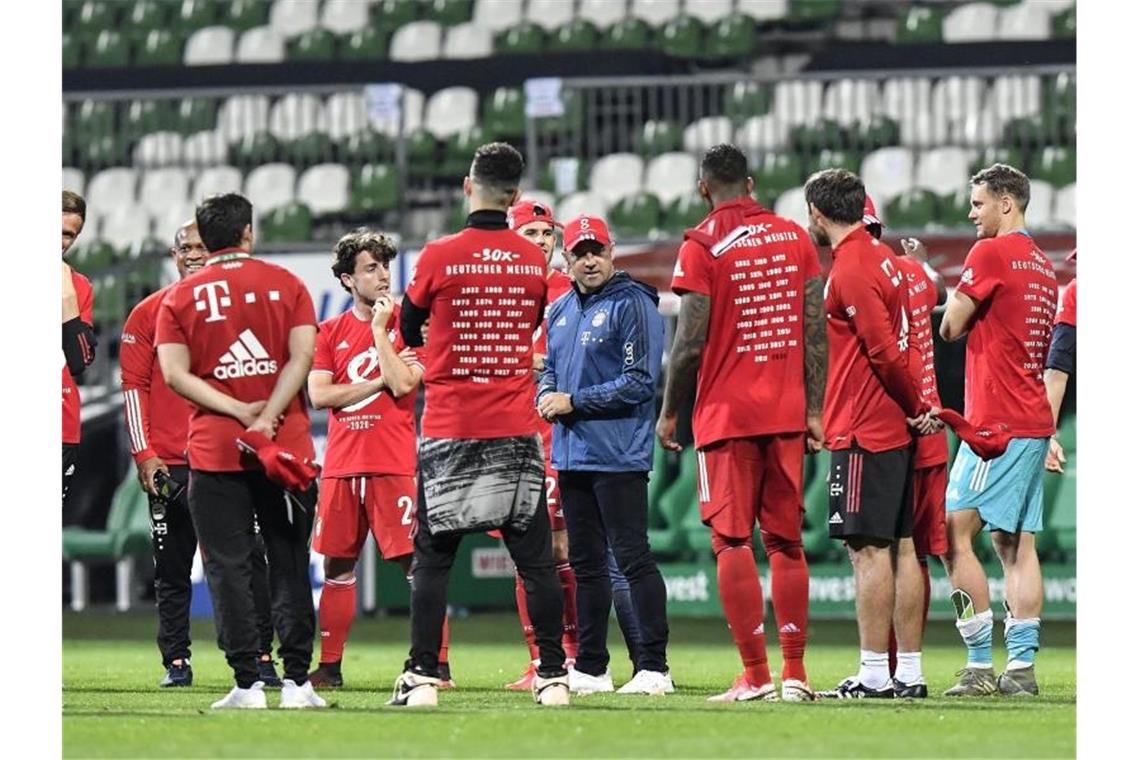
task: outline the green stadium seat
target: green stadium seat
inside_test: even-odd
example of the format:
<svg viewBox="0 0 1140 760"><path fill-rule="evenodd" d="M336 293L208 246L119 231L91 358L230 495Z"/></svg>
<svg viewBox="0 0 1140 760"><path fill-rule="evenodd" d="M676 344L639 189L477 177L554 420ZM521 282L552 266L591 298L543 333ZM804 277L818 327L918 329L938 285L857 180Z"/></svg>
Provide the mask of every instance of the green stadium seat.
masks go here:
<svg viewBox="0 0 1140 760"><path fill-rule="evenodd" d="M255 166L276 161L282 154L282 148L277 139L267 131L263 131L245 135L240 141L231 147L230 164L246 172Z"/></svg>
<svg viewBox="0 0 1140 760"><path fill-rule="evenodd" d="M173 127L184 134L192 134L205 130L212 130L216 123L217 106L214 100L206 98L195 98L187 97L178 102L175 119Z"/></svg>
<svg viewBox="0 0 1140 760"><path fill-rule="evenodd" d="M239 33L250 29L268 24L271 4L271 0L234 0L222 12L218 22L233 29ZM212 23L212 12L202 14L207 19L203 26Z"/></svg>
<svg viewBox="0 0 1140 760"><path fill-rule="evenodd" d="M725 113L734 123L738 124L749 118L769 113L772 107L773 95L773 89L771 85L750 81L740 81L733 85L726 102Z"/></svg>
<svg viewBox="0 0 1140 760"><path fill-rule="evenodd" d="M425 129L421 128L414 131L406 137L405 148L409 173L418 176L431 176L435 174L438 161L438 145L433 135Z"/></svg>
<svg viewBox="0 0 1140 760"><path fill-rule="evenodd" d="M701 222L708 213L708 208L704 200L698 194L694 193L690 195L683 195L667 205L663 214L663 225L665 230L672 234L677 235Z"/></svg>
<svg viewBox="0 0 1140 760"><path fill-rule="evenodd" d="M1047 181L1055 187L1062 187L1076 182L1077 176L1077 166L1075 150L1061 146L1047 146L1033 156L1030 165L1029 176L1034 179L1039 179Z"/></svg>
<svg viewBox="0 0 1140 760"><path fill-rule="evenodd" d="M220 6L215 0L182 0L171 20L171 28L182 36L187 37L196 30L215 24L216 12ZM236 29L248 28L238 24L237 19L229 16L234 7L239 5L254 6L252 0L235 0L227 10L222 13L221 23ZM268 17L268 8L267 3L265 7L266 12L261 23ZM255 23L249 26L259 25Z"/></svg>
<svg viewBox="0 0 1140 760"><path fill-rule="evenodd" d="M789 132L790 143L797 152L810 153L820 151L826 148L838 146L842 144L844 137L843 127L837 121L830 119L820 119L812 124L803 124L793 127Z"/></svg>
<svg viewBox="0 0 1140 760"><path fill-rule="evenodd" d="M285 160L295 166L299 172L305 168L328 162L334 154L333 142L327 134L322 132L313 132L288 142L282 146Z"/></svg>
<svg viewBox="0 0 1140 760"><path fill-rule="evenodd" d="M835 19L839 14L842 4L842 0L789 0L787 14L784 21L791 26L819 26L828 21Z"/></svg>
<svg viewBox="0 0 1140 760"><path fill-rule="evenodd" d="M784 191L795 187L799 187L804 183L805 177L802 164L797 154L787 153L766 152L761 155L760 161L753 169L753 176L756 187L768 194L778 194Z"/></svg>
<svg viewBox="0 0 1140 760"><path fill-rule="evenodd" d="M707 33L707 43L708 57L724 59L729 58L734 59L754 56L759 37L756 33L756 23L749 17L738 13L718 20Z"/></svg>
<svg viewBox="0 0 1140 760"><path fill-rule="evenodd" d="M399 202L399 176L389 164L366 164L357 175L352 188L350 207L355 212L378 212L397 208Z"/></svg>
<svg viewBox="0 0 1140 760"><path fill-rule="evenodd" d="M525 21L507 30L495 40L495 52L504 54L539 53L545 52L546 42L546 35L542 27L532 22Z"/></svg>
<svg viewBox="0 0 1140 760"><path fill-rule="evenodd" d="M153 30L164 28L167 23L167 13L172 7L170 3L161 4L152 0L138 0L127 12L120 29L127 38L136 42L140 42Z"/></svg>
<svg viewBox="0 0 1140 760"><path fill-rule="evenodd" d="M701 545L697 551L708 551L708 529L699 523L699 507L697 503L697 466L695 450L689 446L680 455L681 464L677 477L669 484L661 495L655 521L650 524L648 535L651 548L655 555L669 559L678 559L685 555L694 539ZM698 523L695 528L691 524L691 516L695 510Z"/></svg>
<svg viewBox="0 0 1140 760"><path fill-rule="evenodd" d="M614 24L606 31L601 43L602 49L632 51L643 50L653 46L654 36L653 30L644 20L629 17Z"/></svg>
<svg viewBox="0 0 1140 760"><path fill-rule="evenodd" d="M670 453L658 444L655 444L653 461L648 484L647 491L650 514L650 523L661 517L658 513L661 497L675 478L676 474L670 466Z"/></svg>
<svg viewBox="0 0 1140 760"><path fill-rule="evenodd" d="M649 120L634 134L634 150L644 158L651 158L666 153L680 150L682 133L681 127L674 122L663 120Z"/></svg>
<svg viewBox="0 0 1140 760"><path fill-rule="evenodd" d="M458 195L453 201L448 213L448 231L453 232L459 231L465 227L468 214L466 200L462 195Z"/></svg>
<svg viewBox="0 0 1140 760"><path fill-rule="evenodd" d="M265 242L302 242L310 240L312 226L312 214L306 205L293 201L278 207L260 217L259 238Z"/></svg>
<svg viewBox="0 0 1140 760"><path fill-rule="evenodd" d="M64 32L62 36L62 69L67 70L78 68L82 64L84 56L84 43L82 38L69 32Z"/></svg>
<svg viewBox="0 0 1140 760"><path fill-rule="evenodd" d="M129 141L134 141L149 133L170 129L175 125L176 119L173 102L165 100L141 100L131 100L122 116L120 134Z"/></svg>
<svg viewBox="0 0 1140 760"><path fill-rule="evenodd" d="M600 39L600 33L596 26L585 19L578 18L570 21L558 28L550 38L547 48L552 52L585 52L594 50L598 47Z"/></svg>
<svg viewBox="0 0 1140 760"><path fill-rule="evenodd" d="M105 134L100 136L93 137L78 143L78 150L81 157L80 164L85 166L90 170L94 170L127 164L129 158L126 142L113 134Z"/></svg>
<svg viewBox="0 0 1140 760"><path fill-rule="evenodd" d="M117 11L121 6L95 0L84 2L68 30L79 37L93 42L102 31L115 28Z"/></svg>
<svg viewBox="0 0 1140 760"><path fill-rule="evenodd" d="M458 183L468 171L470 167L473 154L478 147L488 141L485 133L481 127L474 126L457 133L446 140L444 151L444 158L436 172L436 176L450 176Z"/></svg>
<svg viewBox="0 0 1140 760"><path fill-rule="evenodd" d="M1043 118L1038 115L1012 119L1004 125L1002 140L1007 145L1022 148L1034 149L1045 145L1048 141L1050 131Z"/></svg>
<svg viewBox="0 0 1140 760"><path fill-rule="evenodd" d="M158 66L181 65L183 57L183 48L184 40L166 29L154 29L149 31L136 48L135 65L140 67L145 66Z"/></svg>
<svg viewBox="0 0 1140 760"><path fill-rule="evenodd" d="M79 140L106 135L111 135L114 131L115 114L112 104L107 101L84 100L74 114L74 130Z"/></svg>
<svg viewBox="0 0 1140 760"><path fill-rule="evenodd" d="M116 31L109 29L105 29L98 35L93 44L89 47L85 65L92 68L112 68L129 66L131 57L131 49L129 41L125 36Z"/></svg>
<svg viewBox="0 0 1140 760"><path fill-rule="evenodd" d="M703 24L693 16L682 15L668 21L661 29L658 38L660 49L669 56L689 60L705 57L705 29Z"/></svg>
<svg viewBox="0 0 1140 760"><path fill-rule="evenodd" d="M926 6L912 6L901 11L899 15L896 30L895 42L899 44L933 44L941 42L943 13L938 9Z"/></svg>
<svg viewBox="0 0 1140 760"><path fill-rule="evenodd" d="M445 26L452 26L472 20L473 6L472 0L426 0L424 18L435 21Z"/></svg>
<svg viewBox="0 0 1140 760"><path fill-rule="evenodd" d="M853 129L850 141L853 146L864 151L869 151L884 147L898 145L900 140L900 128L898 122L887 116L879 115L868 120L857 123Z"/></svg>
<svg viewBox="0 0 1140 760"><path fill-rule="evenodd" d="M1056 498L1048 526L1055 534L1059 550L1070 556L1076 553L1077 545L1077 487L1077 465L1076 452L1067 455L1067 461L1063 475L1053 476L1062 479Z"/></svg>
<svg viewBox="0 0 1140 760"><path fill-rule="evenodd" d="M406 24L420 19L421 5L419 0L382 0L371 7L371 15L372 27L378 31L389 35L398 28Z"/></svg>
<svg viewBox="0 0 1140 760"><path fill-rule="evenodd" d="M997 163L1002 163L1014 166L1022 166L1022 158L1021 151L1008 147L988 146L971 165L969 171L974 174Z"/></svg>
<svg viewBox="0 0 1140 760"><path fill-rule="evenodd" d="M1056 434L1058 441L1066 452L1066 456L1071 452L1075 452L1077 447L1077 425L1076 414L1068 414L1059 421L1058 429Z"/></svg>
<svg viewBox="0 0 1140 760"><path fill-rule="evenodd" d="M885 221L893 229L919 230L924 229L931 225L936 221L938 214L938 200L936 195L929 190L913 188L892 199L886 204L885 213Z"/></svg>
<svg viewBox="0 0 1140 760"><path fill-rule="evenodd" d="M394 159L394 148L391 140L386 134L370 130L366 130L348 136L341 141L338 152L338 158L341 163L351 166L361 166L367 164L391 163Z"/></svg>
<svg viewBox="0 0 1140 760"><path fill-rule="evenodd" d="M1077 97L1075 76L1070 73L1063 73L1053 77L1046 77L1044 81L1044 114L1055 138L1054 142L1063 143L1070 143L1075 132Z"/></svg>
<svg viewBox="0 0 1140 760"><path fill-rule="evenodd" d="M307 31L288 43L288 56L290 60L303 61L331 61L336 55L337 41L335 35L327 29L319 27Z"/></svg>
<svg viewBox="0 0 1140 760"><path fill-rule="evenodd" d="M825 148L814 157L805 171L805 176L820 170L831 168L839 168L846 169L855 173L859 172L863 157L861 153L851 150Z"/></svg>
<svg viewBox="0 0 1140 760"><path fill-rule="evenodd" d="M500 87L495 89L491 96L483 100L483 129L491 137L500 139L504 138L519 137L525 134L525 105L520 88Z"/></svg>
<svg viewBox="0 0 1140 760"><path fill-rule="evenodd" d="M830 539L828 522L829 512L828 474L827 459L817 463L810 477L805 471L804 486L804 522L802 536L805 553L811 562L825 559L835 553L837 544ZM825 453L815 457L827 456Z"/></svg>
<svg viewBox="0 0 1140 760"><path fill-rule="evenodd" d="M968 218L971 209L970 202L970 189L967 185L952 193L939 198L937 208L936 221L943 226L952 228L957 227L968 227L971 223Z"/></svg>
<svg viewBox="0 0 1140 760"><path fill-rule="evenodd" d="M650 233L660 227L661 219L661 204L659 199L651 193L642 191L624 198L610 208L608 221L614 228L620 239L645 239L650 237Z"/></svg>
<svg viewBox="0 0 1140 760"><path fill-rule="evenodd" d="M340 47L340 57L345 60L377 60L386 58L390 41L390 35L380 30L370 27L366 27L350 34L342 40Z"/></svg>
<svg viewBox="0 0 1140 760"><path fill-rule="evenodd" d="M1076 28L1077 20L1075 0L1073 5L1064 11L1054 16L1052 20L1052 29L1053 37L1060 39L1076 39Z"/></svg>

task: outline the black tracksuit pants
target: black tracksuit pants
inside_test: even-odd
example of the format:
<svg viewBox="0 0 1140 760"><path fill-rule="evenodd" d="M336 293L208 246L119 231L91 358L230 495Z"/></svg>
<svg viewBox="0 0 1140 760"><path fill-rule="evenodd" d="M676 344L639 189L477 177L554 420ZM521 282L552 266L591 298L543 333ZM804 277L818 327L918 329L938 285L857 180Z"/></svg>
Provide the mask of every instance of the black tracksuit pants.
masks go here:
<svg viewBox="0 0 1140 760"><path fill-rule="evenodd" d="M309 574L309 545L315 501L306 497L307 509L291 504L280 487L268 481L262 472L208 472L192 469L188 491L190 510L202 549L207 578L214 607L219 646L224 651L238 686L248 689L257 679L256 659L261 643L257 624L253 580L256 571L252 558L256 544L254 522L256 517L267 554L271 617L280 643L278 651L284 664L284 676L299 685L305 683L312 658L315 618Z"/></svg>

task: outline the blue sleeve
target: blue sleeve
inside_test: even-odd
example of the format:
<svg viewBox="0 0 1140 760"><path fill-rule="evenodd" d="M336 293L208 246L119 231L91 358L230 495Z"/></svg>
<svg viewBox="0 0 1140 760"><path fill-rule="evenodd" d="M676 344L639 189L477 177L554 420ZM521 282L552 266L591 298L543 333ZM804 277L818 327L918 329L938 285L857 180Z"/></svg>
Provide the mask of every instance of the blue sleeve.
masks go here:
<svg viewBox="0 0 1140 760"><path fill-rule="evenodd" d="M552 335L548 331L546 336L547 342L547 352L544 363L543 369L540 375L536 396L536 403L544 394L557 391L557 373L555 366L557 359L557 348ZM553 310L551 316L548 325L553 321Z"/></svg>
<svg viewBox="0 0 1140 760"><path fill-rule="evenodd" d="M573 394L572 401L575 412L585 417L633 408L653 398L655 393L655 386L652 362L660 360L660 356L653 357L651 347L651 331L659 327L648 311L652 306L647 298L635 297L626 302L621 310L621 322L619 332L621 339L620 355L621 369L620 375L614 380L580 389Z"/></svg>
<svg viewBox="0 0 1140 760"><path fill-rule="evenodd" d="M1076 329L1071 325L1064 323L1059 323L1054 328L1046 362L1046 368L1058 370L1070 375L1074 374L1076 367Z"/></svg>

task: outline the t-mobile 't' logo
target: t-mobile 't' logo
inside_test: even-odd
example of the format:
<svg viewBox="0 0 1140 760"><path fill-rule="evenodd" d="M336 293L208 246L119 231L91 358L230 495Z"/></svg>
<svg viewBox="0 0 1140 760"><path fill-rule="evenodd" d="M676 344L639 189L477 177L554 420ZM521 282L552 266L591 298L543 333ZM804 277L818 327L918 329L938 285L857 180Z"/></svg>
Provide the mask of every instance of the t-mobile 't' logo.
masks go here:
<svg viewBox="0 0 1140 760"><path fill-rule="evenodd" d="M211 281L195 287L193 293L195 300L196 311L209 311L209 315L205 321L210 322L226 320L225 316L220 313L220 309L231 306L231 300L229 294L229 287L227 281ZM205 300L199 300L200 295L205 292Z"/></svg>

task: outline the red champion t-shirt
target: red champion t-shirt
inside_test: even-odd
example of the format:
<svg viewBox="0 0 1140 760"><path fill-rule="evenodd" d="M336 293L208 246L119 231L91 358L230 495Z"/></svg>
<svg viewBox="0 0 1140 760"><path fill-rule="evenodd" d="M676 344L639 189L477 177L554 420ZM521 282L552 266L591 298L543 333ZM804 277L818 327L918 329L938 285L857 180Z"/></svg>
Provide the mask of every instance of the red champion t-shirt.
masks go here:
<svg viewBox="0 0 1140 760"><path fill-rule="evenodd" d="M79 444L81 431L80 414L81 402L77 385L64 360L62 371L62 444ZM72 269L72 281L76 292L80 319L89 325L93 325L93 289L89 279Z"/></svg>
<svg viewBox="0 0 1140 760"><path fill-rule="evenodd" d="M1015 232L977 242L966 257L957 290L978 302L976 315L967 340L965 384L965 417L975 425L1007 424L1015 437L1047 437L1054 432L1052 414L1043 379L1044 360L1050 343L1058 293L1056 278L1052 263L1027 234Z"/></svg>
<svg viewBox="0 0 1140 760"><path fill-rule="evenodd" d="M905 412L889 394L872 367L870 357L898 355L906 364L909 341L909 309L904 278L889 248L860 228L850 233L833 251L834 262L825 290L825 303L830 351L828 377L824 414L825 444L829 450L842 450L856 445L873 453L909 446L911 440Z"/></svg>
<svg viewBox="0 0 1140 760"><path fill-rule="evenodd" d="M710 296L710 311L706 344L699 369L693 423L696 446L703 447L725 439L805 431L806 404L804 384L803 307L805 281L820 274L818 254L804 228L753 203L756 213L744 217L745 226L720 230L715 213L699 228L720 242L710 248L690 238L681 245L671 287L679 295L689 292Z"/></svg>
<svg viewBox="0 0 1140 760"><path fill-rule="evenodd" d="M923 400L932 406L941 407L935 372L934 349L931 315L937 304L938 296L935 284L925 271L921 263L908 256L895 256L894 263L903 273L907 282L909 307L909 365ZM948 446L945 432L941 431L933 434L917 437L914 464L916 470L948 462Z"/></svg>
<svg viewBox="0 0 1140 760"><path fill-rule="evenodd" d="M546 306L542 325L534 332L534 350L536 354L546 355L548 351L546 334L547 330L546 316L554 302L573 287L573 279L560 270L550 270L547 276ZM553 424L546 421L539 417L539 428L544 447L544 453L548 463L551 458L551 451Z"/></svg>
<svg viewBox="0 0 1140 760"><path fill-rule="evenodd" d="M391 475L414 476L416 471L415 392L408 393L398 399L386 388L347 407L330 411L327 442L322 471L324 477L344 477L360 475ZM374 342L370 320L361 319L352 309L321 323L311 372L331 373L333 384L359 383L379 378L382 374ZM399 310L397 306L388 324L388 337L398 353L406 347L399 333Z"/></svg>
<svg viewBox="0 0 1140 760"><path fill-rule="evenodd" d="M543 250L504 225L501 229L470 227L424 246L405 296L416 306L430 310L430 327L426 345L425 404L421 426L425 438L498 438L538 433L538 419L534 407L533 335L544 311L547 269Z"/></svg>
<svg viewBox="0 0 1140 760"><path fill-rule="evenodd" d="M1077 280L1073 279L1065 288L1061 296L1061 300L1060 307L1057 313L1054 324L1066 324L1076 328L1077 290Z"/></svg>
<svg viewBox="0 0 1140 760"><path fill-rule="evenodd" d="M279 266L250 257L246 251L226 249L213 253L206 266L171 287L160 308L156 330L156 345L171 343L188 345L191 354L190 371L220 391L246 403L268 399L289 356L288 339L292 327L317 324L312 301L307 288L294 274ZM246 429L237 419L196 407L190 422L188 450L190 464L194 469L219 472L260 469L255 457L241 455L235 441ZM277 429L275 441L299 456L311 458L314 454L308 415L301 393L288 404L284 420Z"/></svg>

